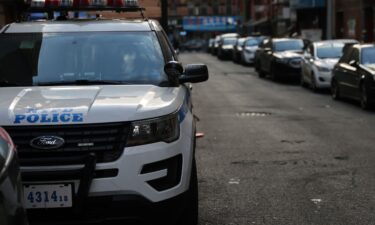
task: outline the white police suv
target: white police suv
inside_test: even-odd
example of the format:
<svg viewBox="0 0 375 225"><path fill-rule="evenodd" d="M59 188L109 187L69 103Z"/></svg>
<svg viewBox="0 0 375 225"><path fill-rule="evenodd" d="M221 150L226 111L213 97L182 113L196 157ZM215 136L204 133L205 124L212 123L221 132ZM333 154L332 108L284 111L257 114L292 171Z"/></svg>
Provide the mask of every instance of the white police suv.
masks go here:
<svg viewBox="0 0 375 225"><path fill-rule="evenodd" d="M0 32L0 123L10 134L18 148L24 189L24 200L31 222L52 224L86 221L126 220L148 224L197 224L198 202L196 165L194 159L195 143L195 124L193 115L190 90L186 83L202 82L208 79L207 66L200 64L188 65L183 68L159 23L149 19L129 20L108 20L99 18L82 20L65 18L52 20L15 23L5 26ZM78 4L88 1L39 0L31 5L49 9L49 13L58 10L74 11L78 8L82 10L84 6ZM96 4L125 4L116 11L137 11L142 9L133 5L134 1L92 1ZM114 9L114 5L105 6L89 5L87 10Z"/></svg>

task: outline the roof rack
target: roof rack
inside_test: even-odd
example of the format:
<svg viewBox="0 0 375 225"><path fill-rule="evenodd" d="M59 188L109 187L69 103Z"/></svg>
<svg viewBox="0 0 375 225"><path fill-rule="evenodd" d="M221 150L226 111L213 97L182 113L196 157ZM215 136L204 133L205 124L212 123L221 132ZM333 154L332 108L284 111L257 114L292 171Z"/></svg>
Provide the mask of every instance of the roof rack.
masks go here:
<svg viewBox="0 0 375 225"><path fill-rule="evenodd" d="M139 12L143 19L147 19L144 14L145 8L137 6L138 0L76 0L29 0L29 4L30 6L27 11L28 13L43 12L47 13L60 12L66 12L89 11L105 11L126 12Z"/></svg>

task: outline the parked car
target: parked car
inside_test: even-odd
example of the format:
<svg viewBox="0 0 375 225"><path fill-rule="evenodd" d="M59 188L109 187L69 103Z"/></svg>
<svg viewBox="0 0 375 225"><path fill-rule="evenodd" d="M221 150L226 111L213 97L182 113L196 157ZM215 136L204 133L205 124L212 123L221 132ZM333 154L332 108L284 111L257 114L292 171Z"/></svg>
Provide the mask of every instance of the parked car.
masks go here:
<svg viewBox="0 0 375 225"><path fill-rule="evenodd" d="M364 109L368 109L372 107L375 101L375 44L357 44L348 48L344 53L344 54L336 65L333 70L333 75L331 85L332 98L336 100L344 97L353 99L359 101L362 108Z"/></svg>
<svg viewBox="0 0 375 225"><path fill-rule="evenodd" d="M308 85L310 87L315 91L319 89L326 88L330 88L331 83L332 71L334 66L342 55L345 44L358 43L358 41L349 39L347 40L333 40L313 42L307 46L304 54L304 58L301 63L301 85L304 86Z"/></svg>
<svg viewBox="0 0 375 225"><path fill-rule="evenodd" d="M200 51L204 49L206 44L205 40L199 39L191 39L193 40L189 40L181 45L182 49L182 50L191 51Z"/></svg>
<svg viewBox="0 0 375 225"><path fill-rule="evenodd" d="M232 60L237 63L241 63L241 59L243 51L244 43L247 38L245 37L243 38L238 38L233 48L233 53Z"/></svg>
<svg viewBox="0 0 375 225"><path fill-rule="evenodd" d="M219 44L221 39L221 35L217 35L215 38L213 45L213 48L211 50L211 54L213 55L217 55Z"/></svg>
<svg viewBox="0 0 375 225"><path fill-rule="evenodd" d="M259 48L259 44L266 38L264 37L247 37L243 45L243 50L241 56L241 62L246 65L254 63L255 57L255 53L258 48Z"/></svg>
<svg viewBox="0 0 375 225"><path fill-rule="evenodd" d="M209 53L211 53L213 50L215 42L215 39L214 38L210 38L208 42L207 51Z"/></svg>
<svg viewBox="0 0 375 225"><path fill-rule="evenodd" d="M256 53L255 62L255 67L260 77L265 77L268 73L272 79L276 80L284 78L296 78L300 79L302 55L304 44L303 39L279 38L270 38L264 40L260 46Z"/></svg>
<svg viewBox="0 0 375 225"><path fill-rule="evenodd" d="M26 215L25 211L23 207L23 193L22 188L20 171L17 157L15 147L12 140L8 134L4 129L0 127L0 225L27 225Z"/></svg>
<svg viewBox="0 0 375 225"><path fill-rule="evenodd" d="M217 55L219 59L231 59L233 54L233 49L236 42L239 36L238 34L234 33L231 33L227 34L221 35L221 40L220 38L219 46L217 51Z"/></svg>

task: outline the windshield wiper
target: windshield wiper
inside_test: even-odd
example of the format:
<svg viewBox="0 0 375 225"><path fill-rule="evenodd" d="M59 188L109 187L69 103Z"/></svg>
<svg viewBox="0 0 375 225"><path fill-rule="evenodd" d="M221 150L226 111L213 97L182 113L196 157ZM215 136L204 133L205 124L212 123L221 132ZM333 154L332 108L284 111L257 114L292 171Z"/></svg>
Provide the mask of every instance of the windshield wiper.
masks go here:
<svg viewBox="0 0 375 225"><path fill-rule="evenodd" d="M19 84L14 82L10 82L7 80L0 80L0 86L5 87L20 86L22 85Z"/></svg>
<svg viewBox="0 0 375 225"><path fill-rule="evenodd" d="M108 85L115 84L113 85L124 84L130 84L128 83L123 81L113 80L74 80L72 81L61 81L45 82L41 82L37 83L37 85L42 86L46 86L65 85L98 85L103 84Z"/></svg>

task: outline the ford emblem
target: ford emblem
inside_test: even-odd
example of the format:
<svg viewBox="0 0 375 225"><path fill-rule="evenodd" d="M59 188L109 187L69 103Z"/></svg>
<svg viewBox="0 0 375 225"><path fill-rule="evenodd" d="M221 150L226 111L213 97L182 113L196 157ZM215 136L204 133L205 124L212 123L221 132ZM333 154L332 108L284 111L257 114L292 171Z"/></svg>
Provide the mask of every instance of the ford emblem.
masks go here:
<svg viewBox="0 0 375 225"><path fill-rule="evenodd" d="M30 146L37 149L47 150L50 149L57 149L64 145L65 141L63 138L55 136L42 136L35 138L30 141Z"/></svg>

